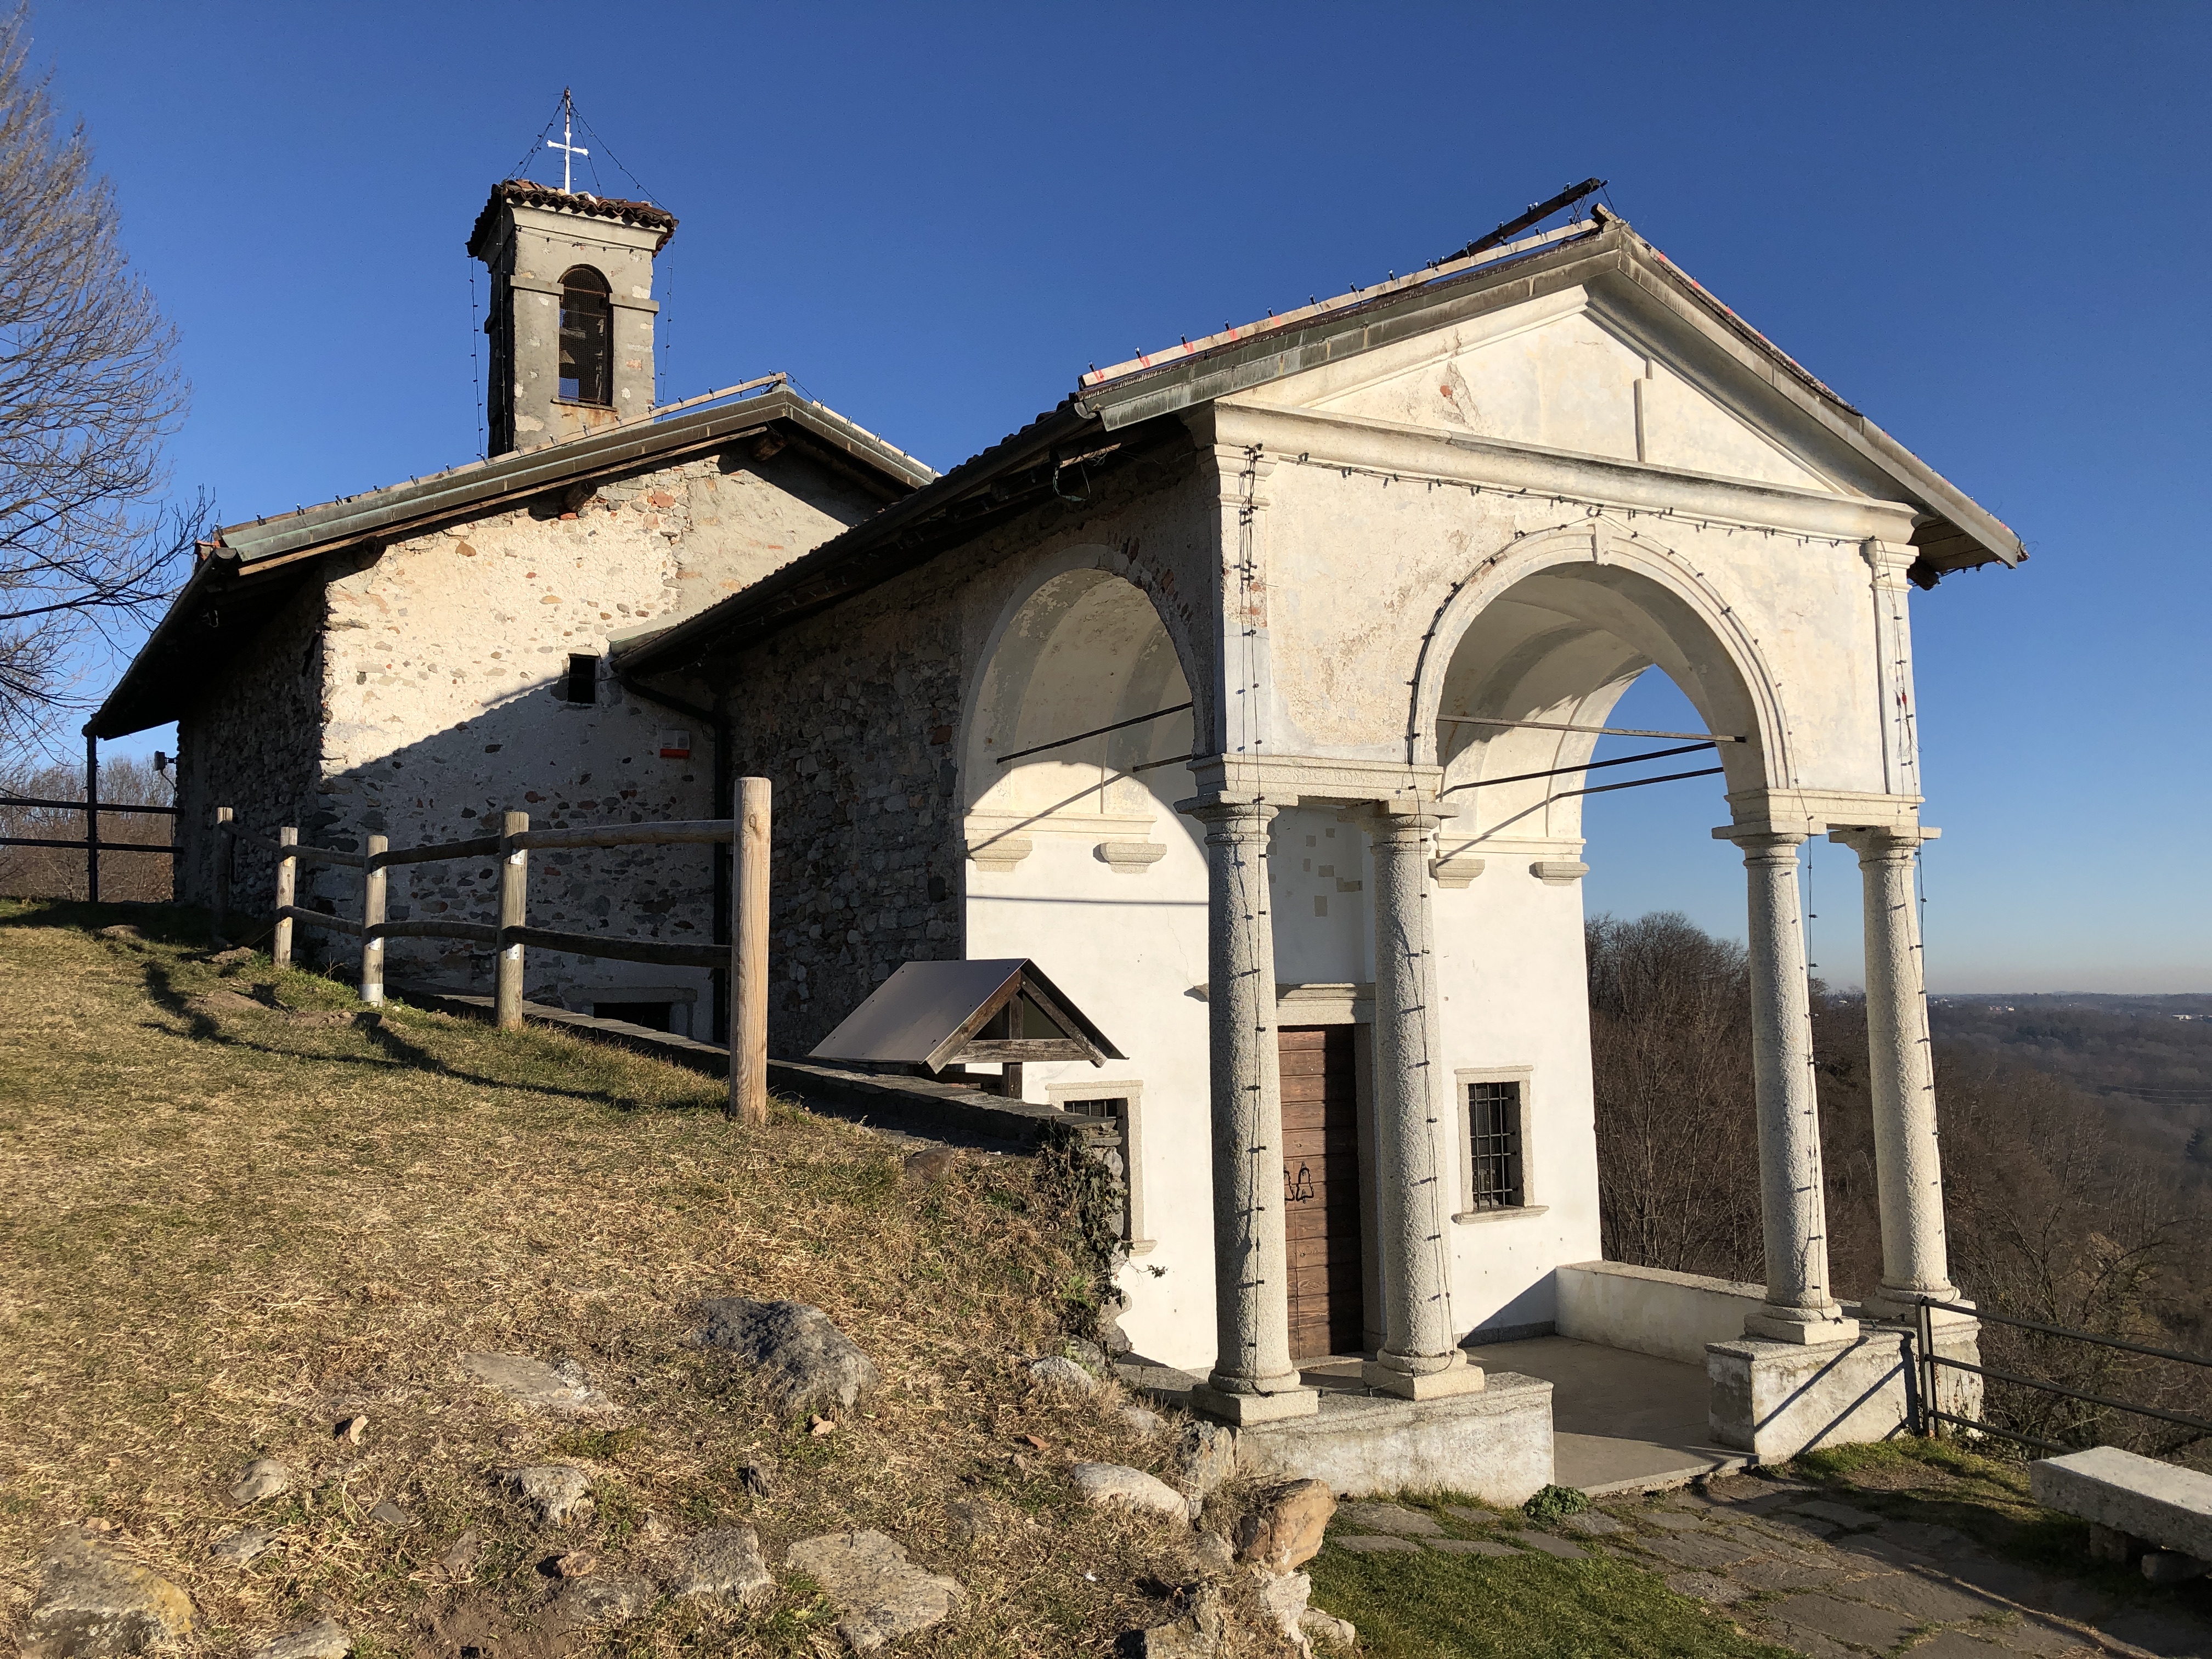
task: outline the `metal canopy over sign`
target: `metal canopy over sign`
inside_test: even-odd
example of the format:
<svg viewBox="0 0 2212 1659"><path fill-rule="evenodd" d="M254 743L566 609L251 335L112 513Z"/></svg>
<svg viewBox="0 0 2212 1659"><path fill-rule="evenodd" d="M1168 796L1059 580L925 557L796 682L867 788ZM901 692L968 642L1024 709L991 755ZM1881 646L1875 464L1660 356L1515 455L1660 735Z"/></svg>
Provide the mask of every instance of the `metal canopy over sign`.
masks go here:
<svg viewBox="0 0 2212 1659"><path fill-rule="evenodd" d="M1095 1066L1125 1057L1030 959L1008 959L905 963L811 1052L813 1059L921 1066L934 1073L951 1064L1086 1060Z"/></svg>

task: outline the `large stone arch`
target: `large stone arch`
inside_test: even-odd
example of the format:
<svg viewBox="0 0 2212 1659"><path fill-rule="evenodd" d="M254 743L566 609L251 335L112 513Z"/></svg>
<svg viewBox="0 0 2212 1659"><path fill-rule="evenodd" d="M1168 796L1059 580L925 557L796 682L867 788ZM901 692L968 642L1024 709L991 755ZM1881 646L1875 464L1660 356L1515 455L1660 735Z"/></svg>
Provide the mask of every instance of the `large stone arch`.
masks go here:
<svg viewBox="0 0 2212 1659"><path fill-rule="evenodd" d="M1708 731L1745 740L1723 744L1718 756L1730 794L1792 787L1796 763L1780 687L1723 594L1683 556L1647 535L1601 516L1518 538L1482 561L1439 610L1425 641L1410 703L1406 739L1409 762L1443 768L1445 791L1455 794L1477 779L1572 766L1588 759L1596 739L1587 734L1454 725L1446 716L1474 715L1597 726L1641 672L1656 665L1673 679L1704 716ZM1485 797L1486 817L1552 793L1540 782ZM1561 824L1529 826L1533 834L1562 834Z"/></svg>
<svg viewBox="0 0 2212 1659"><path fill-rule="evenodd" d="M1211 720L1210 684L1152 592L1150 570L1113 548L1081 545L1034 567L1008 596L977 655L962 711L958 747L962 810L1021 816L1053 811L1076 783L1077 771L1119 769L1175 752L1189 753L1193 733ZM1009 769L1000 764L1006 755L1188 701L1193 710L1027 758ZM1119 779L1102 790L1109 810L1115 795L1150 788ZM1160 768L1159 782L1187 782L1187 773Z"/></svg>

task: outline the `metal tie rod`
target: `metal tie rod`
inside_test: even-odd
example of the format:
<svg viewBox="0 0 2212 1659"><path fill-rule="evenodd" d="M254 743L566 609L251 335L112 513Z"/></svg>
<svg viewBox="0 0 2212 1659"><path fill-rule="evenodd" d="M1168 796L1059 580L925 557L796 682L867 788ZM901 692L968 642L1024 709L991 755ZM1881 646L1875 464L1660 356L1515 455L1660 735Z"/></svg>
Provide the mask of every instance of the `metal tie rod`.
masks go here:
<svg viewBox="0 0 2212 1659"><path fill-rule="evenodd" d="M1746 737L1712 733L1650 730L1482 717L1438 715L1437 723L1499 726L1602 735L1614 735L1718 743L1744 743L1749 740Z"/></svg>
<svg viewBox="0 0 2212 1659"><path fill-rule="evenodd" d="M1195 706L1193 701L1162 709L998 757L996 763L1005 764L1019 758L1075 744L1093 737L1103 735L1147 722L1167 715L1190 710Z"/></svg>
<svg viewBox="0 0 2212 1659"><path fill-rule="evenodd" d="M1717 744L1707 740L1667 750L1531 773L1479 780L1452 786L1440 793L1440 796L1460 790L1530 781L1623 765L1713 749Z"/></svg>

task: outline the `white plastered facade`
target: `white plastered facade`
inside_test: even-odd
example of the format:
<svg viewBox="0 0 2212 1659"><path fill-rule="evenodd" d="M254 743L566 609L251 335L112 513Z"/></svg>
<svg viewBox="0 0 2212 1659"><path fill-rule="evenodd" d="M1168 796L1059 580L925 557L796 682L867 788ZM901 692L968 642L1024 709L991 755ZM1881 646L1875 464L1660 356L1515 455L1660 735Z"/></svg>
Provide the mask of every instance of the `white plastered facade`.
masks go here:
<svg viewBox="0 0 2212 1659"><path fill-rule="evenodd" d="M1902 579L1921 513L1859 452L1723 365L1662 309L1576 286L1188 408L1206 488L1184 493L1185 536L1148 562L1108 523L1008 581L967 697L960 748L968 850L965 955L1034 957L1130 1057L1094 1075L1141 1083L1144 1206L1152 1245L1123 1268L1124 1328L1143 1353L1248 1395L1295 1393L1280 1366L1237 1369L1228 1346L1264 1348L1267 1309L1224 1310L1223 1025L1208 960L1231 917L1218 869L1209 889L1208 811L1238 811L1267 842L1268 1023L1362 1025L1363 1179L1372 1190L1395 1169L1430 1187L1393 1223L1389 1193L1366 1193L1370 1330L1436 1371L1436 1341L1384 1329L1382 1314L1437 1279L1452 1344L1553 1326L1554 1270L1601 1255L1582 926L1580 800L1592 734L1445 722L1444 715L1597 726L1638 674L1655 666L1677 682L1725 744L1684 767L1724 764L1730 833L1789 848L1812 834L1857 828L1917 845L1919 798ZM1395 1081L1375 1071L1378 936L1377 810L1424 843L1419 896L1434 989L1432 1035L1399 1030ZM1468 1079L1523 1080L1528 1201L1475 1213L1465 1204ZM1790 1258L1769 1294L1774 1334L1804 1342L1850 1332L1800 1215L1769 1224L1769 1248ZM1009 762L1017 751L1189 701L1194 709ZM1210 592L1200 624L1157 602L1175 578ZM1025 1091L1042 1102L1091 1067L1031 1066ZM1395 1109L1411 1140L1375 1162L1374 1119ZM1383 1238L1440 1237L1433 1269ZM1769 1180L1788 1181L1802 1140L1776 1150ZM1565 775L1478 789L1483 781L1547 770ZM1802 939L1772 960L1802 977Z"/></svg>

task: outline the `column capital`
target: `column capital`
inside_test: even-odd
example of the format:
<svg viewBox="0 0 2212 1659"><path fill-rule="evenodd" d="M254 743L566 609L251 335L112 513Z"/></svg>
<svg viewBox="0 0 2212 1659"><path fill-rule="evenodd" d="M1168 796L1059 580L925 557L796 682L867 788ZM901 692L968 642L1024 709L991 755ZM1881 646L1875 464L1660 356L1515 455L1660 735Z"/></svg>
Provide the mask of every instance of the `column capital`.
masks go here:
<svg viewBox="0 0 2212 1659"><path fill-rule="evenodd" d="M1906 574L1920 556L1919 550L1909 543L1892 542L1869 537L1862 543L1860 550L1863 557L1869 566L1878 586L1904 586L1906 580Z"/></svg>
<svg viewBox="0 0 2212 1659"><path fill-rule="evenodd" d="M1249 823L1255 833L1264 833L1265 828L1281 809L1296 802L1266 794L1231 791L1215 791L1175 802L1174 810L1181 815L1191 817L1211 827Z"/></svg>
<svg viewBox="0 0 2212 1659"><path fill-rule="evenodd" d="M1771 856L1786 851L1794 857L1796 849L1812 837L1810 828L1785 828L1767 823L1717 827L1710 832L1714 839L1732 842L1742 851L1747 861L1758 856Z"/></svg>
<svg viewBox="0 0 2212 1659"><path fill-rule="evenodd" d="M1856 853L1862 863L1884 859L1909 858L1916 855L1921 845L1941 837L1941 829L1913 825L1856 827L1832 830L1826 837L1832 842L1848 847Z"/></svg>

